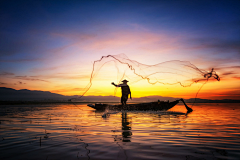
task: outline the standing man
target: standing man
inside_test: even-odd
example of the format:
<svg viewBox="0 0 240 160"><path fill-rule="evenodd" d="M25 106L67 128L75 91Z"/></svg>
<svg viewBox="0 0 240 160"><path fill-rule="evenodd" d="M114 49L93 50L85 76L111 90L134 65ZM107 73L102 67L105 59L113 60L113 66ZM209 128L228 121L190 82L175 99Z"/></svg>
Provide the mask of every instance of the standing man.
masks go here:
<svg viewBox="0 0 240 160"><path fill-rule="evenodd" d="M126 105L126 101L128 100L128 96L130 93L130 99L132 99L131 94L131 92L129 86L127 84L128 81L126 79L122 81L123 83L118 85L117 86L114 82L110 83L116 87L121 87L122 93L121 101L122 105Z"/></svg>

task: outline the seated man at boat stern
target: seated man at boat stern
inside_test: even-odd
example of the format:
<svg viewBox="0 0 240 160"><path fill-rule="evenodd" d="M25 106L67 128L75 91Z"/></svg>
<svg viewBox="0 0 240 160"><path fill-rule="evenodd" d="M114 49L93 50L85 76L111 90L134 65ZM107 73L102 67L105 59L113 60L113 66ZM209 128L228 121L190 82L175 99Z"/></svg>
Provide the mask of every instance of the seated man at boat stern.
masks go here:
<svg viewBox="0 0 240 160"><path fill-rule="evenodd" d="M117 86L114 82L110 83L116 87L121 87L122 93L121 101L122 105L126 105L126 103L128 99L128 95L130 94L130 99L132 99L131 94L131 92L129 86L127 84L128 81L126 79L122 81L123 83L118 85Z"/></svg>

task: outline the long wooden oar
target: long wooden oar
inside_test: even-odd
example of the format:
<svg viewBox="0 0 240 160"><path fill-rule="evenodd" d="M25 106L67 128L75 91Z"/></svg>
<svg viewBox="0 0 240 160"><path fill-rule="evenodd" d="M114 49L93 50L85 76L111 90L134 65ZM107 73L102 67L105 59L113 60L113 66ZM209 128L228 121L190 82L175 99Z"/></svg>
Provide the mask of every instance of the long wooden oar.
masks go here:
<svg viewBox="0 0 240 160"><path fill-rule="evenodd" d="M189 113L193 111L192 108L188 107L182 98L179 100L182 101L185 106L187 110L187 113Z"/></svg>

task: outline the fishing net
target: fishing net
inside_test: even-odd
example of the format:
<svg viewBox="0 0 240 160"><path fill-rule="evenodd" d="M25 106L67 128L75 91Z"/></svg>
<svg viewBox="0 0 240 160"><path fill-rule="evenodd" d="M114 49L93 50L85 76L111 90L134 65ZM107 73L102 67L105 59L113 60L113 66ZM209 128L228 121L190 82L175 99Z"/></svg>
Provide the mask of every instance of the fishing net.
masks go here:
<svg viewBox="0 0 240 160"><path fill-rule="evenodd" d="M111 67L114 67L117 71L117 77L116 81L119 83L125 78L130 79L131 84L135 83L141 80L146 80L150 84L154 85L158 83L165 85L174 85L178 84L184 87L190 87L193 83L204 82L205 85L209 78L213 78L220 81L219 77L213 69L209 72L201 70L194 65L187 61L174 60L156 64L154 65L149 65L140 63L134 60L129 59L125 54L119 54L117 55L112 55L102 56L101 59L94 61L93 66L92 72L90 77L90 81L79 98L85 95L91 87L95 78L99 73L104 65L111 64L115 65ZM115 96L117 88L115 88L114 95ZM200 91L201 87L199 90Z"/></svg>

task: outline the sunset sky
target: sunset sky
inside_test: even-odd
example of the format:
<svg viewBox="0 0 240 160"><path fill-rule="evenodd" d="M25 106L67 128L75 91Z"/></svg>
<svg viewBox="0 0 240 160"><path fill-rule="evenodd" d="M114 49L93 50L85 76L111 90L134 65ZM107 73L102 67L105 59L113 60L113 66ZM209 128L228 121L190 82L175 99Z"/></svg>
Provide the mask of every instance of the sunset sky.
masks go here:
<svg viewBox="0 0 240 160"><path fill-rule="evenodd" d="M201 70L210 71L213 67L222 80L210 79L198 94L198 98L217 99L240 99L240 0L177 0L173 1L157 0L144 1L138 0L134 1L116 0L81 1L73 0L66 1L36 0L2 0L0 4L0 87L5 87L17 89L41 90L66 95L81 95L88 84L93 67L93 62L99 60L102 56L124 54L130 59L142 64L153 65L173 60L188 61ZM190 87L184 87L177 85L148 84L147 80L134 81L133 77L123 77L132 80L129 84L131 88L133 97L139 97L153 95L189 98L194 98L203 82L194 84ZM114 63L110 61L100 69L97 76L93 80L92 88L85 95L114 95L114 88L110 82L117 83L119 75Z"/></svg>

